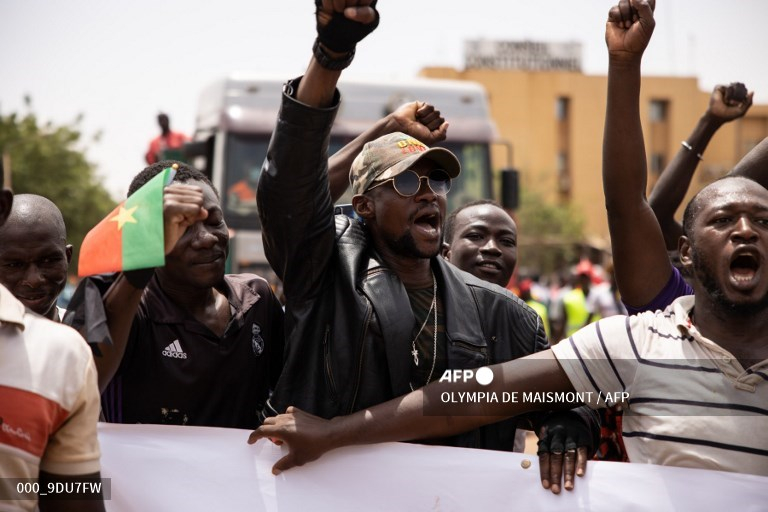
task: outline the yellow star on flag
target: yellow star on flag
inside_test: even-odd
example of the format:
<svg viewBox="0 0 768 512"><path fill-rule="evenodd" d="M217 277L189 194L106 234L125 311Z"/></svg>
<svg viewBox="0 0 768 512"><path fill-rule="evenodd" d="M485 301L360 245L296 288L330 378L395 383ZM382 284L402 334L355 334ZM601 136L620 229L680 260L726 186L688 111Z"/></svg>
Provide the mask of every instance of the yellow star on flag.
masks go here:
<svg viewBox="0 0 768 512"><path fill-rule="evenodd" d="M134 211L139 207L137 205L127 209L121 205L119 211L116 215L109 219L111 221L117 222L117 229L121 231L125 223L137 223L137 221L132 215Z"/></svg>

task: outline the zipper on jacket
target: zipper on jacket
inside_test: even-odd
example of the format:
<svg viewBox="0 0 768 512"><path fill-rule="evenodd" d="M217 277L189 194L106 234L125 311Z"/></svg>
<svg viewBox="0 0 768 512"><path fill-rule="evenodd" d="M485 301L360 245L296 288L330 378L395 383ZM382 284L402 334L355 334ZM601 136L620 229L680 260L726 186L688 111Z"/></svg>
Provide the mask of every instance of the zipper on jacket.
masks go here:
<svg viewBox="0 0 768 512"><path fill-rule="evenodd" d="M355 388L348 414L351 414L354 410L362 376L365 341L373 310L372 306L369 299L365 297L368 308L364 326L365 326L361 336L360 347L360 353L357 377L355 384Z"/></svg>
<svg viewBox="0 0 768 512"><path fill-rule="evenodd" d="M330 358L329 336L330 332L330 326L326 325L325 335L324 336L323 341L325 365L325 372L328 377L330 390L332 394L335 400L337 395L335 383L333 376Z"/></svg>

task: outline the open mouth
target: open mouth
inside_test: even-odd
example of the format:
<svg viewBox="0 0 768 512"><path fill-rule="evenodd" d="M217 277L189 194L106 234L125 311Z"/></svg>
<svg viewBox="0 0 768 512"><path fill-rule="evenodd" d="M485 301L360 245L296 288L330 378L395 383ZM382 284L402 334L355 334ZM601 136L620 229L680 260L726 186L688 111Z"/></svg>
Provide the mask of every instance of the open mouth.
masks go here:
<svg viewBox="0 0 768 512"><path fill-rule="evenodd" d="M425 228L433 229L437 229L440 223L438 214L434 212L428 212L421 214L417 215L415 219L414 218L414 223L421 226Z"/></svg>
<svg viewBox="0 0 768 512"><path fill-rule="evenodd" d="M736 283L741 284L747 284L754 280L757 275L761 265L759 256L753 252L739 252L734 255L730 264L730 271L732 276Z"/></svg>

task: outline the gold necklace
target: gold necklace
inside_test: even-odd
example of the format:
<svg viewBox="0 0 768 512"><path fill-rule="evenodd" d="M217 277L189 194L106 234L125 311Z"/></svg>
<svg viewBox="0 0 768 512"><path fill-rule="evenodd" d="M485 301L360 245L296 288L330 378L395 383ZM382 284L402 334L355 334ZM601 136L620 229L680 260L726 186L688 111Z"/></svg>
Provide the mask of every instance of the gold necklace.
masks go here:
<svg viewBox="0 0 768 512"><path fill-rule="evenodd" d="M430 382L436 365L437 339L437 317L438 313L437 308L437 289L436 280L433 272L431 272L433 283L433 296L431 304L423 323L421 327L412 341L412 349L411 353L413 357L414 363L417 367L419 366L418 351L416 347L416 341L424 329L429 318L430 314L434 312L433 349L433 355L432 366L429 375L425 384ZM414 389L413 385L409 382L410 388L412 392Z"/></svg>

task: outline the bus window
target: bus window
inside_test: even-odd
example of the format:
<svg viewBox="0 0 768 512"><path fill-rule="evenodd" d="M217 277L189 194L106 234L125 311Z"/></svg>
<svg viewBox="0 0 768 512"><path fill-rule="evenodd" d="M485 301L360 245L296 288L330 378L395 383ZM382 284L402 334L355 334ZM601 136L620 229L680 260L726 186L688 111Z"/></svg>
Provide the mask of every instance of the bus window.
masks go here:
<svg viewBox="0 0 768 512"><path fill-rule="evenodd" d="M453 181L450 193L448 195L448 202L447 211L449 212L462 205L478 199L492 197L489 185L490 181L490 169L488 144L475 143L458 143L446 141L438 145L454 153L459 159L461 166L461 174Z"/></svg>
<svg viewBox="0 0 768 512"><path fill-rule="evenodd" d="M226 149L226 166L224 191L219 191L222 195L224 214L230 227L241 229L260 229L260 224L257 210L256 193L258 181L263 163L266 157L270 136L231 133L227 136ZM337 151L349 140L333 137L329 149L329 155ZM351 196L348 191L342 199L350 199L346 202L351 202Z"/></svg>
<svg viewBox="0 0 768 512"><path fill-rule="evenodd" d="M256 229L260 228L256 206L256 189L261 170L262 164L266 155L269 137L262 135L250 135L231 133L227 136L226 147L226 171L222 195L225 218L230 227Z"/></svg>

